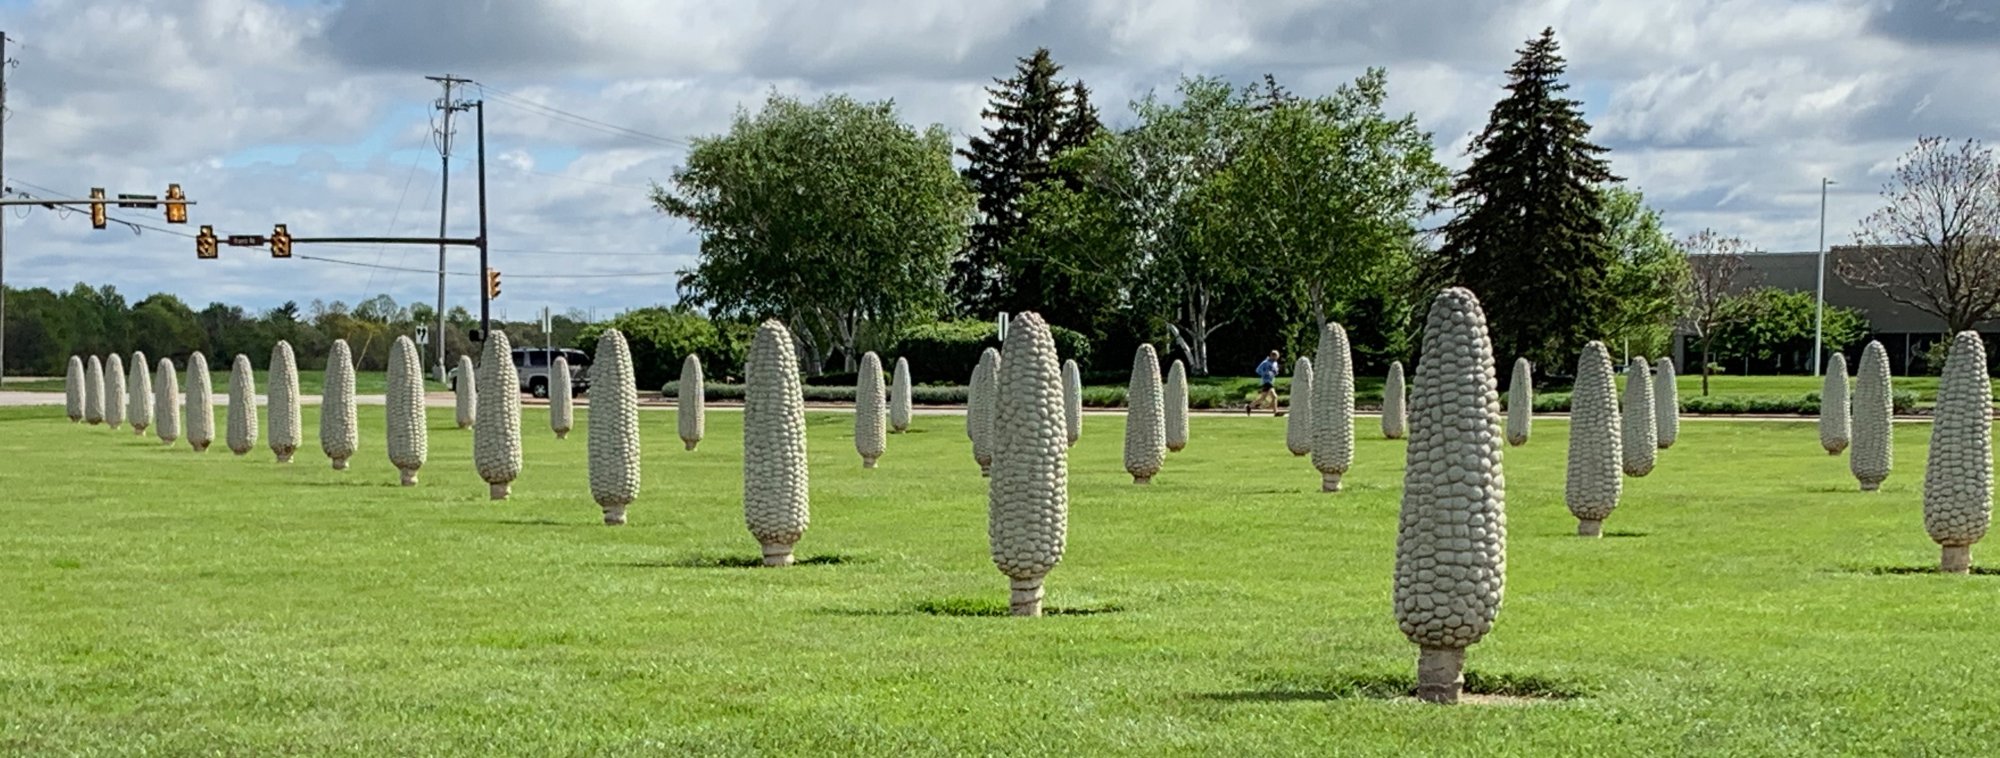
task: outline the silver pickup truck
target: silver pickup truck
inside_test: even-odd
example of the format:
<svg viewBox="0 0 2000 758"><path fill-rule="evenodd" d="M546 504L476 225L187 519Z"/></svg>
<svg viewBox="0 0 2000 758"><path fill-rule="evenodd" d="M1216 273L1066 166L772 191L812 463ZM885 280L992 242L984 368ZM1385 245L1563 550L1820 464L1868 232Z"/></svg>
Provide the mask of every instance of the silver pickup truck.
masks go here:
<svg viewBox="0 0 2000 758"><path fill-rule="evenodd" d="M589 371L590 357L581 350L561 348L552 351L542 348L513 348L512 361L518 373L520 390L527 392L538 399L550 396L550 374L554 357L558 355L566 359L570 367L571 379L570 393L573 397L583 395L590 386ZM459 380L458 369L454 368L449 372L448 382L454 391Z"/></svg>

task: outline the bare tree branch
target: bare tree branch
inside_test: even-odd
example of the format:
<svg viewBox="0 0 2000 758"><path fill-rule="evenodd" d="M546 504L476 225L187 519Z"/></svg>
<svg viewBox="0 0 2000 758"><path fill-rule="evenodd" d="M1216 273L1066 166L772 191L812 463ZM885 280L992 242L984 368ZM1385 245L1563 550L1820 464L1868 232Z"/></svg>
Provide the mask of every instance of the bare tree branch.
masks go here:
<svg viewBox="0 0 2000 758"><path fill-rule="evenodd" d="M1881 192L1885 205L1865 219L1854 237L1857 246L1836 257L1835 271L1851 285L1877 291L1891 300L1940 318L1948 332L1962 331L2000 315L2000 167L1991 151L1975 139L1955 143L1940 137L1926 137L1900 159L1894 175Z"/></svg>
<svg viewBox="0 0 2000 758"><path fill-rule="evenodd" d="M1747 269L1744 254L1749 245L1739 237L1725 237L1711 229L1705 229L1690 236L1680 243L1689 260L1689 273L1678 282L1680 321L1683 330L1697 339L1701 346L1703 394L1708 394L1711 361L1712 343L1719 332L1729 325L1755 316L1742 306L1742 294L1755 285L1755 273Z"/></svg>

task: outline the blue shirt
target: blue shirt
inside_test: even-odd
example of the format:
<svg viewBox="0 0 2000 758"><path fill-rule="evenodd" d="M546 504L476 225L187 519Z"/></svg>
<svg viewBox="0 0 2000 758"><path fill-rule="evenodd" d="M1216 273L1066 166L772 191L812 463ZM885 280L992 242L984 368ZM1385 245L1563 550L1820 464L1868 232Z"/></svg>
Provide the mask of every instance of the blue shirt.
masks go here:
<svg viewBox="0 0 2000 758"><path fill-rule="evenodd" d="M1268 358L1259 364L1256 370L1257 375L1264 381L1268 383L1274 381L1280 369L1277 362Z"/></svg>

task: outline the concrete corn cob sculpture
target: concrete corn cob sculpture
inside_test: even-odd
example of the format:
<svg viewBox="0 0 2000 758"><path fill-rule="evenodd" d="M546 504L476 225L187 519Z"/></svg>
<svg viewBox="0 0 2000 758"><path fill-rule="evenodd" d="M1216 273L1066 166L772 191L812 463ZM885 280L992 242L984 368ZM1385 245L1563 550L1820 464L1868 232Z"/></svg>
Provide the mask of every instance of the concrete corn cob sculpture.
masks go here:
<svg viewBox="0 0 2000 758"><path fill-rule="evenodd" d="M1655 465L1658 446L1650 364L1644 357L1633 356L1627 368L1626 384L1621 411L1622 459L1624 474L1634 477L1643 477L1651 473Z"/></svg>
<svg viewBox="0 0 2000 758"><path fill-rule="evenodd" d="M136 436L142 436L152 423L155 400L151 379L151 365L144 352L136 351L131 355L128 371L126 417Z"/></svg>
<svg viewBox="0 0 2000 758"><path fill-rule="evenodd" d="M1505 591L1506 529L1502 434L1496 364L1482 308L1469 290L1451 287L1436 297L1428 313L1415 380L1411 433L1399 520L1393 602L1399 626L1409 640L1419 646L1417 698L1428 702L1456 703L1462 690L1464 650L1484 637L1496 617Z"/></svg>
<svg viewBox="0 0 2000 758"><path fill-rule="evenodd" d="M320 444L333 470L346 470L358 447L358 418L355 394L355 374L350 347L344 339L336 339L331 346L324 373L319 432Z"/></svg>
<svg viewBox="0 0 2000 758"><path fill-rule="evenodd" d="M153 405L154 421L152 428L163 444L170 445L177 441L180 435L181 398L178 377L171 359L162 357L158 362L154 384L155 397Z"/></svg>
<svg viewBox="0 0 2000 758"><path fill-rule="evenodd" d="M1010 579L1012 616L1040 616L1044 577L1060 562L1066 542L1067 510L1067 427L1061 376L1051 330L1038 314L1026 312L1013 316L1004 346L1006 356L997 385L993 475L989 487L989 542L995 566Z"/></svg>
<svg viewBox="0 0 2000 758"><path fill-rule="evenodd" d="M1828 360L1825 371L1819 412L1818 427L1820 442L1829 455L1839 455L1849 447L1851 438L1847 365L1844 355L1836 352Z"/></svg>
<svg viewBox="0 0 2000 758"><path fill-rule="evenodd" d="M1506 431L1507 440L1510 446L1519 446L1527 443L1531 433L1534 399L1532 369L1530 362L1525 358L1516 358L1508 391Z"/></svg>
<svg viewBox="0 0 2000 758"><path fill-rule="evenodd" d="M290 463L303 441L299 386L295 355L289 342L280 340L273 347L268 369L269 386L267 390L268 444L279 463Z"/></svg>
<svg viewBox="0 0 2000 758"><path fill-rule="evenodd" d="M519 384L517 368L512 363L510 342L503 331L493 330L486 341L479 370L477 396L484 398L484 407L479 410L474 426L474 461L481 478L488 483L491 500L503 500L509 497L512 484L522 467Z"/></svg>
<svg viewBox="0 0 2000 758"><path fill-rule="evenodd" d="M1381 415L1381 430L1385 439L1404 439L1408 431L1405 378L1404 368L1400 361L1396 361L1391 364L1385 383Z"/></svg>
<svg viewBox="0 0 2000 758"><path fill-rule="evenodd" d="M237 354L232 363L232 372L229 382L229 405L227 413L226 443L231 451L238 456L247 455L255 445L258 435L258 415L254 377L250 361L246 355Z"/></svg>
<svg viewBox="0 0 2000 758"><path fill-rule="evenodd" d="M1564 502L1578 521L1578 536L1601 537L1603 521L1617 508L1622 489L1621 469L1622 457L1621 422L1609 352L1602 342L1589 342L1579 357L1571 404L1571 418Z"/></svg>
<svg viewBox="0 0 2000 758"><path fill-rule="evenodd" d="M770 319L759 326L746 362L746 384L744 412L744 507L747 528L761 544L765 566L788 566L794 562L793 548L810 524L809 481L803 399L798 363L791 335L782 323Z"/></svg>
<svg viewBox="0 0 2000 758"><path fill-rule="evenodd" d="M1669 449L1677 441L1679 428L1677 377L1672 359L1663 357L1656 362L1654 369L1653 391L1655 410L1656 443L1659 450Z"/></svg>
<svg viewBox="0 0 2000 758"><path fill-rule="evenodd" d="M1850 394L1852 433L1849 456L1850 470L1857 479L1862 491L1876 491L1890 474L1893 463L1892 421L1893 409L1888 356L1879 342L1871 341L1864 351L1856 371L1855 382Z"/></svg>
<svg viewBox="0 0 2000 758"><path fill-rule="evenodd" d="M1953 339L1941 377L1924 480L1923 506L1925 529L1941 548L1940 572L1964 575L1970 571L1971 546L1983 538L1990 524L1993 493L1993 458L1991 440L1992 387L1986 370L1986 352L1978 331L1960 331Z"/></svg>
<svg viewBox="0 0 2000 758"><path fill-rule="evenodd" d="M197 453L204 452L212 445L215 429L211 372L204 354L200 352L190 354L187 376L184 407L186 423L184 431L192 449Z"/></svg>
<svg viewBox="0 0 2000 758"><path fill-rule="evenodd" d="M1354 387L1351 353L1347 333L1339 323L1329 323L1323 331L1316 353L1312 419L1313 423L1312 460L1315 467L1322 475L1322 492L1340 492L1342 476L1349 470L1353 459L1354 435L1353 421Z"/></svg>
<svg viewBox="0 0 2000 758"><path fill-rule="evenodd" d="M418 480L418 473L427 460L427 420L423 371L414 342L408 336L399 336L392 346L389 361L386 394L386 449L390 460L399 471L402 486L414 486ZM461 374L461 380L470 380L466 374Z"/></svg>
<svg viewBox="0 0 2000 758"><path fill-rule="evenodd" d="M1177 359L1170 365L1164 389L1165 444L1168 452L1178 452L1184 449L1188 442L1189 403L1186 370L1181 361Z"/></svg>
<svg viewBox="0 0 2000 758"><path fill-rule="evenodd" d="M888 419L890 432L896 434L904 433L910 427L912 412L912 382L907 359L899 357L895 364L889 395Z"/></svg>
<svg viewBox="0 0 2000 758"><path fill-rule="evenodd" d="M1082 386L1079 365L1073 360L1065 360L1063 364L1063 395L1065 415L1066 444L1072 446L1081 438L1083 423Z"/></svg>
<svg viewBox="0 0 2000 758"><path fill-rule="evenodd" d="M479 387L478 372L471 357L462 355L459 362L457 378L454 389L456 422L460 429L468 429L473 427L477 419L477 404Z"/></svg>
<svg viewBox="0 0 2000 758"><path fill-rule="evenodd" d="M605 524L614 526L626 523L627 508L639 496L642 470L637 392L633 362L628 343L620 331L608 328L598 339L592 366L588 436L589 481L593 498L600 507Z"/></svg>
<svg viewBox="0 0 2000 758"><path fill-rule="evenodd" d="M678 432L686 450L694 451L705 436L705 377L699 357L691 354L684 359L677 396L677 412Z"/></svg>
<svg viewBox="0 0 2000 758"><path fill-rule="evenodd" d="M856 390L855 425L855 446L865 468L875 468L878 460L886 451L887 413L880 357L871 351L862 356Z"/></svg>
<svg viewBox="0 0 2000 758"><path fill-rule="evenodd" d="M991 466L991 449L995 396L1002 357L999 351L989 347L984 350L974 373L968 397L967 431L972 443L974 458L980 467L982 476L990 476Z"/></svg>
<svg viewBox="0 0 2000 758"><path fill-rule="evenodd" d="M1136 352L1127 392L1127 411L1124 448L1125 469L1133 476L1134 484L1147 485L1163 466L1166 453L1165 436L1164 401L1157 355L1151 344L1142 344Z"/></svg>
<svg viewBox="0 0 2000 758"><path fill-rule="evenodd" d="M558 439L565 439L573 426L574 411L571 369L565 357L557 356L551 369L549 404L550 428Z"/></svg>
<svg viewBox="0 0 2000 758"><path fill-rule="evenodd" d="M1290 390L1289 409L1286 426L1286 442L1288 450L1295 456L1310 455L1312 442L1312 404L1314 367L1310 358L1302 357L1296 360Z"/></svg>
<svg viewBox="0 0 2000 758"><path fill-rule="evenodd" d="M101 424L105 421L104 404L105 385L102 360L98 356L92 355L87 358L84 385L84 420L91 425Z"/></svg>
<svg viewBox="0 0 2000 758"><path fill-rule="evenodd" d="M128 397L126 390L126 380L127 376L122 358L116 353L108 355L104 363L104 372L105 392L103 413L106 425L112 429L118 429L123 425Z"/></svg>
<svg viewBox="0 0 2000 758"><path fill-rule="evenodd" d="M85 371L82 359L78 356L72 355L69 360L65 378L65 395L66 415L74 423L83 422L85 415Z"/></svg>

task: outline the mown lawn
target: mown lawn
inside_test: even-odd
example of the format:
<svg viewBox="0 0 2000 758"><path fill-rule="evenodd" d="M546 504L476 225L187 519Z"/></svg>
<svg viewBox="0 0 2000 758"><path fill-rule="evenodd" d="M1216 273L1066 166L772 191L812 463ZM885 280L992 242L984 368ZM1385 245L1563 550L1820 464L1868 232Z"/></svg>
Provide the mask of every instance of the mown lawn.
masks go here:
<svg viewBox="0 0 2000 758"><path fill-rule="evenodd" d="M1397 632L1388 604L1403 443L1380 440L1366 418L1347 493L1320 495L1311 465L1284 452L1281 420L1200 416L1189 448L1148 488L1133 487L1120 466L1121 417L1093 414L1072 459L1069 555L1049 579L1051 606L1074 613L1030 620L976 615L1004 607L1007 585L986 557L984 489L957 416L922 416L873 472L859 468L845 416L812 415L813 521L793 569L737 568L759 552L740 521L740 415L716 411L700 451L681 451L670 412L646 412L646 491L625 528L604 528L588 495L583 430L555 441L540 408L525 411L527 467L510 502L488 502L448 409L432 412L431 458L418 489L400 489L382 452L380 408L362 408L364 450L352 471L331 472L309 433L298 464L277 466L266 449L237 459L219 445L205 455L67 421L50 407L0 412L0 754L446 754L1633 755L1988 754L2000 740L2000 577L1877 573L1936 563L1919 511L1926 424L1898 424L1897 470L1880 494L1858 494L1842 460L1822 453L1811 422L1689 421L1653 476L1631 481L1603 540L1579 540L1561 503L1564 424L1541 420L1529 445L1509 450L1510 583L1496 630L1468 657L1475 678L1525 692L1581 697L1442 709L1394 697L1411 676L1415 649Z"/></svg>

